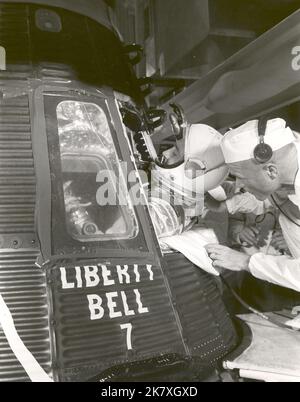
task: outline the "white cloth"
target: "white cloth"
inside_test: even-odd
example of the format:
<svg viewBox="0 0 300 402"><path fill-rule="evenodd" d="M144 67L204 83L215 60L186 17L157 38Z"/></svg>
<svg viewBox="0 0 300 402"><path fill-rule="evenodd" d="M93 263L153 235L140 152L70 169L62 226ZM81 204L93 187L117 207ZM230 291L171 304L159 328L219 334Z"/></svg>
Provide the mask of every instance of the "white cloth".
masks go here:
<svg viewBox="0 0 300 402"><path fill-rule="evenodd" d="M253 314L237 316L250 328L252 334L251 343L239 356L232 360L226 361L223 364L224 368L232 370L237 369L241 370L240 375L243 377L270 382L284 381L285 382L300 382L300 333L280 328L258 316Z"/></svg>
<svg viewBox="0 0 300 402"><path fill-rule="evenodd" d="M300 316L299 314L296 318L286 321L285 324L290 326L294 328L294 329L298 329L299 331L300 327Z"/></svg>
<svg viewBox="0 0 300 402"><path fill-rule="evenodd" d="M255 254L251 257L249 267L251 274L259 279L260 279L295 290L300 292L300 228L281 213L279 219L283 234L293 257L285 256L272 256L261 253ZM300 209L300 170L299 168L295 183L295 195L288 198ZM300 169L300 142L295 142L298 154L298 163ZM296 222L300 224L298 217L293 217L293 210L288 215Z"/></svg>
<svg viewBox="0 0 300 402"><path fill-rule="evenodd" d="M226 133L221 142L221 146L224 157L227 164L249 160L254 157L254 148L259 144L258 125L258 120L254 120ZM271 146L274 152L295 141L295 137L291 129L286 126L286 122L282 119L274 119L268 121L265 137L265 143Z"/></svg>
<svg viewBox="0 0 300 402"><path fill-rule="evenodd" d="M219 242L213 230L204 228L195 228L190 230L179 235L174 236L165 238L161 241L166 244L171 248L178 251L184 255L188 259L197 266L207 272L216 276L219 276L219 272L212 266L212 261L209 257L204 246L208 244L215 244Z"/></svg>
<svg viewBox="0 0 300 402"><path fill-rule="evenodd" d="M220 186L216 188L209 191L208 192L214 199L220 202L226 201L227 197L224 189Z"/></svg>

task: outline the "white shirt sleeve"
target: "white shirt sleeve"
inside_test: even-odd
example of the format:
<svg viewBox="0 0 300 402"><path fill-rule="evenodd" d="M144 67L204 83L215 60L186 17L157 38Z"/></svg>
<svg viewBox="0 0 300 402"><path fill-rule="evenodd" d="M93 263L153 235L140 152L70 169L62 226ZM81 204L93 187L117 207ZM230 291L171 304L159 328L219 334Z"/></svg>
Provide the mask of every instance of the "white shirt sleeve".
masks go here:
<svg viewBox="0 0 300 402"><path fill-rule="evenodd" d="M296 259L292 257L286 256L276 256L266 255L262 253L257 253L252 256L250 260L249 268L252 275L259 279L278 285L295 290L300 292L300 259Z"/></svg>
<svg viewBox="0 0 300 402"><path fill-rule="evenodd" d="M264 201L257 200L255 196L249 193L237 193L233 197L226 200L226 203L229 214L243 213L247 214L252 213L256 215L262 215L266 209L266 205Z"/></svg>

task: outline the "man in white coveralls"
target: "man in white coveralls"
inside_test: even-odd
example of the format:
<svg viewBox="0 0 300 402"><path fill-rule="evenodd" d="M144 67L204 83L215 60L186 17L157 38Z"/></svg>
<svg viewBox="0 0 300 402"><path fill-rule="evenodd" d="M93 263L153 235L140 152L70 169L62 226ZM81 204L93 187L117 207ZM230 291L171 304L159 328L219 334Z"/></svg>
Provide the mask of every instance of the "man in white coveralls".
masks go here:
<svg viewBox="0 0 300 402"><path fill-rule="evenodd" d="M300 292L300 155L300 143L291 129L286 126L286 122L281 119L274 119L267 122L263 139L259 134L257 120L251 121L236 129L230 131L223 137L221 146L226 163L237 180L237 186L253 194L259 200L269 199L274 206L279 209L280 213L279 221L283 234L292 256L285 255L275 256L258 253L250 256L221 245L210 245L206 246L207 251L213 262L214 267L238 271L248 271L256 278ZM258 160L255 150L259 143L267 144L273 151L266 160Z"/></svg>

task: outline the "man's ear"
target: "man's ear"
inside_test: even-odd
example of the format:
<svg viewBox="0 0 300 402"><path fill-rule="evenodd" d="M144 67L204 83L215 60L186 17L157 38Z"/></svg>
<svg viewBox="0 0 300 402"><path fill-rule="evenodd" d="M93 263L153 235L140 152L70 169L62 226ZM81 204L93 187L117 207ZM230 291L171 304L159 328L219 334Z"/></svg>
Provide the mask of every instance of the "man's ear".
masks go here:
<svg viewBox="0 0 300 402"><path fill-rule="evenodd" d="M278 169L276 165L272 163L269 163L263 167L263 169L267 174L270 179L273 180L277 179L278 175L279 174Z"/></svg>

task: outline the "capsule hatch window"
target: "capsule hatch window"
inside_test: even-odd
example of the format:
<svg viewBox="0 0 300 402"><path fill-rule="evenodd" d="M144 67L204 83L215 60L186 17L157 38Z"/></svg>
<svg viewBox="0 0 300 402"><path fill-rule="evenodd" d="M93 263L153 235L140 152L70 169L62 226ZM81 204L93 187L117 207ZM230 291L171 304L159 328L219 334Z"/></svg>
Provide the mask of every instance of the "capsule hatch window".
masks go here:
<svg viewBox="0 0 300 402"><path fill-rule="evenodd" d="M56 109L57 116L62 179L66 226L69 235L74 239L82 242L91 241L125 239L131 239L137 236L138 226L134 210L129 201L128 191L124 177L120 177L121 172L120 165L105 112L96 104L71 100L59 102Z"/></svg>

